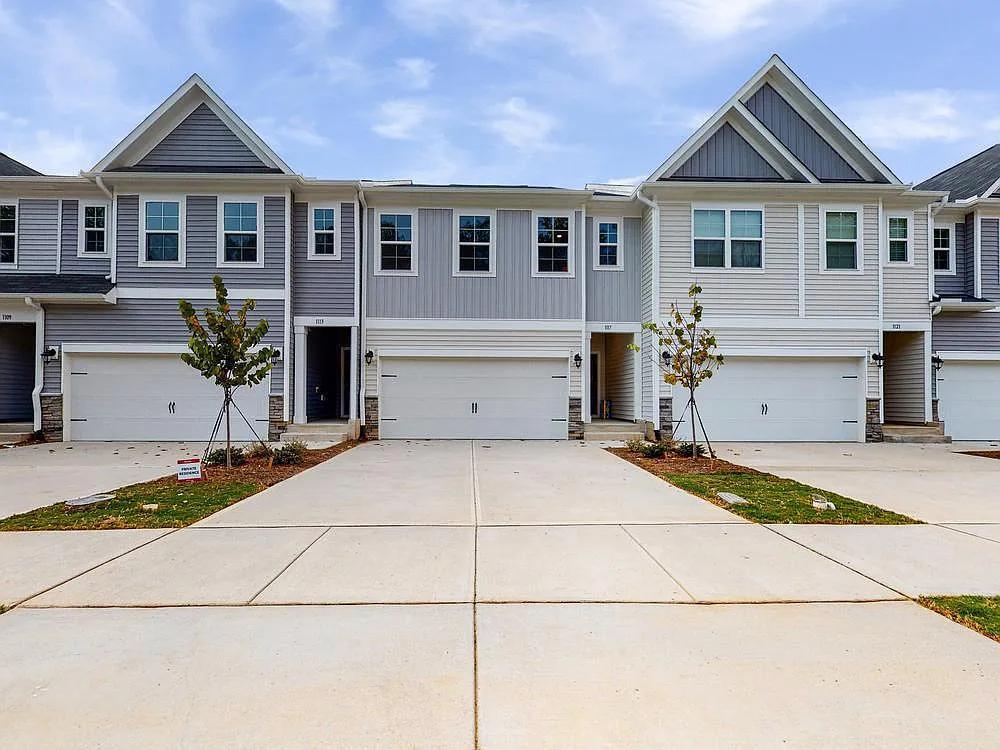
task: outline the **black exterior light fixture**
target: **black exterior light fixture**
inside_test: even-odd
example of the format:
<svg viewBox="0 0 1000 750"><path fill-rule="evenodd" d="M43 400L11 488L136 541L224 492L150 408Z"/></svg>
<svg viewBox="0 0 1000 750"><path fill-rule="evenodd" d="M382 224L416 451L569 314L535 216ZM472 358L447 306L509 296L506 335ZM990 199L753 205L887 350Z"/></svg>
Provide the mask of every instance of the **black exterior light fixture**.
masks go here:
<svg viewBox="0 0 1000 750"><path fill-rule="evenodd" d="M665 350L661 352L661 357L663 362L665 366L669 366L672 357L669 351Z"/></svg>
<svg viewBox="0 0 1000 750"><path fill-rule="evenodd" d="M573 359L574 364L578 369L582 367L582 363L583 359L580 353L576 353Z"/></svg>
<svg viewBox="0 0 1000 750"><path fill-rule="evenodd" d="M878 368L882 368L884 364L884 356L880 353L876 352L871 355L871 360Z"/></svg>
<svg viewBox="0 0 1000 750"><path fill-rule="evenodd" d="M48 363L54 361L58 356L58 350L51 346L46 346L42 351L40 355L44 363Z"/></svg>
<svg viewBox="0 0 1000 750"><path fill-rule="evenodd" d="M374 357L374 352L370 349L365 353L364 357L366 365L371 365L373 361Z"/></svg>
<svg viewBox="0 0 1000 750"><path fill-rule="evenodd" d="M933 368L935 372L939 372L943 366L944 361L941 357L937 355L933 355L931 358L931 363Z"/></svg>

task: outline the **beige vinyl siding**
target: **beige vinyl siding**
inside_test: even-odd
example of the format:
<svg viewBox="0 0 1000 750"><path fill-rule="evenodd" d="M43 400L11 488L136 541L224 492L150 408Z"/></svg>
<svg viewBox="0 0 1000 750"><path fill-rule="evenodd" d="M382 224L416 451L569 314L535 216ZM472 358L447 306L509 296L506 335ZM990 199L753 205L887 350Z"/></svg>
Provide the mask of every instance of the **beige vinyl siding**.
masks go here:
<svg viewBox="0 0 1000 750"><path fill-rule="evenodd" d="M804 206L806 289L806 317L878 318L878 270L879 258L878 206L869 204L863 207L861 239L864 259L863 273L840 272L824 273L821 240L822 206L808 203Z"/></svg>
<svg viewBox="0 0 1000 750"><path fill-rule="evenodd" d="M570 357L581 351L582 333L578 330L552 330L548 331L456 329L385 329L369 327L367 331L367 348L378 354L381 350L394 349L419 350L468 350L486 353L497 350L512 350L520 352L538 351L540 355L553 353ZM365 396L374 396L378 394L377 368L374 362L371 366L363 365L365 381ZM569 365L570 382L569 395L578 398L581 394L581 369Z"/></svg>
<svg viewBox="0 0 1000 750"><path fill-rule="evenodd" d="M741 315L793 317L798 315L798 217L796 204L764 204L764 272L735 269L692 269L692 203L670 203L661 205L661 286L662 314L667 314L673 301L686 308L688 288L696 280L703 290L701 297L703 304L716 315Z"/></svg>
<svg viewBox="0 0 1000 750"><path fill-rule="evenodd" d="M924 383L925 379L924 342L925 332L909 332L888 334L885 338L885 364L884 371L885 393L884 416L886 423L924 423L925 419Z"/></svg>
<svg viewBox="0 0 1000 750"><path fill-rule="evenodd" d="M604 398L611 400L611 416L616 419L631 420L635 418L634 409L634 387L635 353L625 347L632 342L632 334L604 334L603 376L604 384Z"/></svg>
<svg viewBox="0 0 1000 750"><path fill-rule="evenodd" d="M927 215L925 210L918 210L913 213L911 236L911 251L914 261L912 266L887 263L884 269L884 319L889 320L928 320L930 316L930 307L928 299L928 252ZM892 213L892 209L886 208L884 214ZM910 216L909 209L905 215Z"/></svg>
<svg viewBox="0 0 1000 750"><path fill-rule="evenodd" d="M659 409L654 399L654 382L658 374L655 369L654 361L657 354L657 342L649 331L643 330L640 335L641 359L641 373L640 377L642 394L641 403L641 418L657 425ZM647 208L644 214L642 225L641 246L641 322L652 322L654 315L654 304L652 298L653 223L653 211Z"/></svg>

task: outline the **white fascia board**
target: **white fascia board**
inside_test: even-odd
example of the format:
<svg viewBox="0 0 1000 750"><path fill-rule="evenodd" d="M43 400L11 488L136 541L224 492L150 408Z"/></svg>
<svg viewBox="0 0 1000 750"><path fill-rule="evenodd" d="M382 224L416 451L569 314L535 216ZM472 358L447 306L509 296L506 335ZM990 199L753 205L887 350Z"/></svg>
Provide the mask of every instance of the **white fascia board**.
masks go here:
<svg viewBox="0 0 1000 750"><path fill-rule="evenodd" d="M377 318L367 317L365 323L366 329L425 330L467 330L532 331L580 331L581 323L579 319L545 320L455 319L417 319L411 318L401 319Z"/></svg>
<svg viewBox="0 0 1000 750"><path fill-rule="evenodd" d="M115 287L117 299L215 299L215 292L213 287L184 288L178 287ZM281 300L286 298L284 288L243 288L233 287L228 288L230 299Z"/></svg>

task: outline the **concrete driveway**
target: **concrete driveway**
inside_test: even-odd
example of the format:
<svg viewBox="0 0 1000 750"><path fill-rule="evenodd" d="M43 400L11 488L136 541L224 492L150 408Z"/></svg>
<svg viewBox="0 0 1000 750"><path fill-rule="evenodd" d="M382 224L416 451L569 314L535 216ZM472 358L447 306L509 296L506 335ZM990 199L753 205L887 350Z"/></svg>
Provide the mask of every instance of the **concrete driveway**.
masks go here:
<svg viewBox="0 0 1000 750"><path fill-rule="evenodd" d="M62 501L157 478L176 470L176 459L199 453L199 447L173 443L97 443L75 442L32 445L0 450L0 519L5 517Z"/></svg>
<svg viewBox="0 0 1000 750"><path fill-rule="evenodd" d="M908 593L944 586L988 585L989 571L1000 569L1000 535L987 523L964 530L939 526L895 527L894 554L962 558L950 579L933 565L909 567L857 554L883 544L881 538L825 537L817 527L770 527L749 523L660 481L598 448L578 444L456 441L367 443L186 529L162 532L43 532L0 535L0 570L18 569L19 555L42 561L65 540L82 539L60 578L51 564L44 581L20 582L20 606L0 618L0 708L9 745L54 747L303 746L486 748L741 746L903 746L919 737L921 747L991 746L987 718L1000 712L1000 646L907 600Z"/></svg>
<svg viewBox="0 0 1000 750"><path fill-rule="evenodd" d="M838 444L834 443L790 444L763 443L759 444L724 444L717 446L720 456L729 460L835 492L930 523L1000 523L1000 460L964 455L959 451L998 448L971 444Z"/></svg>

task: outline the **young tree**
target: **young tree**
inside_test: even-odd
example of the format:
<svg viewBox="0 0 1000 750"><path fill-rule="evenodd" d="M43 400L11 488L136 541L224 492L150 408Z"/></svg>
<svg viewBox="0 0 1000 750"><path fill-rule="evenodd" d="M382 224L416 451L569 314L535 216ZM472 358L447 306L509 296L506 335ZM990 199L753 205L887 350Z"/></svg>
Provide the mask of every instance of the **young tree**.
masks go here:
<svg viewBox="0 0 1000 750"><path fill-rule="evenodd" d="M188 343L189 351L181 354L181 359L222 389L224 400L209 443L214 440L221 420L225 419L227 468L231 467L231 437L230 410L236 390L241 387L258 385L270 370L277 350L260 344L269 329L268 322L263 318L254 326L248 325L247 314L255 309L255 300L247 299L234 315L228 300L228 291L219 275L214 275L213 279L216 301L216 309L203 309L204 325L200 320L194 307L187 300L179 300L179 310L190 332Z"/></svg>
<svg viewBox="0 0 1000 750"><path fill-rule="evenodd" d="M684 414L690 411L692 428L692 458L698 458L698 442L697 427L700 423L711 457L715 456L699 413L696 398L696 392L699 385L711 378L716 370L724 364L723 356L717 353L717 341L711 330L701 327L704 309L697 297L703 290L696 284L692 284L687 294L691 301L691 309L685 313L672 302L669 318L662 328L653 322L643 323L643 329L651 332L656 338L660 355L655 359L665 381L673 386L680 385L689 392L688 400L677 422L683 419Z"/></svg>

